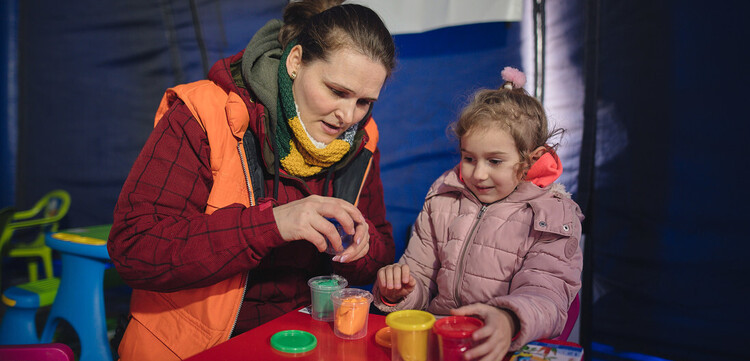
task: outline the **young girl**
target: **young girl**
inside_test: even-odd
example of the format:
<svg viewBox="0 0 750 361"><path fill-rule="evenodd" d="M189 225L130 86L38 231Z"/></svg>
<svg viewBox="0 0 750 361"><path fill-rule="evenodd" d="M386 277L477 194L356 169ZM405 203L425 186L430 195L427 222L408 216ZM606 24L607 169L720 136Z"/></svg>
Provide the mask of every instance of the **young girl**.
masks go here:
<svg viewBox="0 0 750 361"><path fill-rule="evenodd" d="M500 89L479 91L452 127L460 142L461 162L437 179L430 189L405 253L397 263L380 268L374 288L376 306L385 312L406 309L424 309L436 315L474 315L484 320L485 326L472 335L477 344L465 354L466 359L500 360L508 350L515 350L534 339L555 337L560 334L566 321L568 308L580 287L582 255L579 245L582 215L578 206L560 184L551 184L563 172L559 159L547 142L557 131L550 132L542 105L522 88L526 77L519 70L506 67L501 74L505 82Z"/></svg>

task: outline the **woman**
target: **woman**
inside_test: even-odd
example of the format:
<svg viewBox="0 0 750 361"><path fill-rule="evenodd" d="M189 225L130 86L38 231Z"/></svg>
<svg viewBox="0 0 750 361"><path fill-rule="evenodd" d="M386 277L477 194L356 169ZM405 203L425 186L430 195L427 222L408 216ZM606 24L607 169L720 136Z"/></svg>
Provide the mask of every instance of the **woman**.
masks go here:
<svg viewBox="0 0 750 361"><path fill-rule="evenodd" d="M183 359L310 302L310 292L305 281L314 276L334 272L347 278L350 284L371 284L379 268L393 262L395 252L390 224L386 221L380 176L377 128L369 113L394 65L395 45L383 23L373 11L360 5L340 5L341 1L304 1L291 3L284 11L284 22L273 20L257 32L244 51L214 64L206 80L174 87L166 92L156 116L156 126L130 172L117 202L108 249L119 274L134 289L131 300L131 318L118 351L122 360ZM335 227L327 218L335 218L355 240L344 252ZM325 253L327 238L338 253L334 257Z"/></svg>

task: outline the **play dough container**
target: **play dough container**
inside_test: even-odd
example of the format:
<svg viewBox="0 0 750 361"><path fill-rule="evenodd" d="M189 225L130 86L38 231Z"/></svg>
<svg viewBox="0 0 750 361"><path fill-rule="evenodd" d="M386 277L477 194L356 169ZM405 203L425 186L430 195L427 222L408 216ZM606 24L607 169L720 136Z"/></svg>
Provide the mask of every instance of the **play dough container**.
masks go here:
<svg viewBox="0 0 750 361"><path fill-rule="evenodd" d="M338 232L341 239L341 245L345 251L352 243L353 235L347 234L340 223L335 218L331 218L327 217L326 219L332 223L336 228ZM334 249L330 241L326 237L327 246L326 253L331 254L335 254L337 253Z"/></svg>
<svg viewBox="0 0 750 361"><path fill-rule="evenodd" d="M286 330L275 333L271 338L270 341L271 346L276 350L291 355L301 355L315 348L317 344L317 338L309 332L298 330Z"/></svg>
<svg viewBox="0 0 750 361"><path fill-rule="evenodd" d="M311 278L308 282L311 290L312 305L311 310L311 315L313 319L326 322L333 321L334 312L333 305L331 298L332 293L346 287L348 283L347 280L340 276L336 275L328 275L324 276L319 276Z"/></svg>
<svg viewBox="0 0 750 361"><path fill-rule="evenodd" d="M415 310L394 311L386 316L386 323L391 329L391 343L392 361L426 361L434 358L430 356L431 330L435 321L435 317L430 312Z"/></svg>
<svg viewBox="0 0 750 361"><path fill-rule="evenodd" d="M476 318L464 316L449 316L436 321L433 326L433 331L438 337L440 361L464 361L463 354L474 345L473 341L471 337L474 331L484 326L482 321Z"/></svg>
<svg viewBox="0 0 750 361"><path fill-rule="evenodd" d="M373 299L372 294L365 290L354 288L344 288L344 289L334 292L331 297L334 309L334 333L339 337L345 339L359 339L366 336L367 332L367 324L370 305Z"/></svg>

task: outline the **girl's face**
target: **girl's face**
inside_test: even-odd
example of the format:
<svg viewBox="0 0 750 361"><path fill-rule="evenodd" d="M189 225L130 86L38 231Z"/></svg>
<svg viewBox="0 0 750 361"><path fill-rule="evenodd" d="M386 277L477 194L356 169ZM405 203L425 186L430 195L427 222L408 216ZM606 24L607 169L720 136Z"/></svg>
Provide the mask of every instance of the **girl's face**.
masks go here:
<svg viewBox="0 0 750 361"><path fill-rule="evenodd" d="M352 126L364 118L373 102L377 100L387 74L386 68L381 64L360 53L345 47L330 54L327 60L316 60L306 64L301 63L302 47L298 44L291 51L287 59L288 73L297 72L292 89L298 108L300 118L309 134L316 140L325 144L329 144Z"/></svg>
<svg viewBox="0 0 750 361"><path fill-rule="evenodd" d="M509 133L496 127L487 127L489 128L476 129L469 132L460 139L462 156L460 164L460 170L464 182L474 195L483 203L491 203L504 199L513 192L520 181L522 176L520 158L515 142Z"/></svg>

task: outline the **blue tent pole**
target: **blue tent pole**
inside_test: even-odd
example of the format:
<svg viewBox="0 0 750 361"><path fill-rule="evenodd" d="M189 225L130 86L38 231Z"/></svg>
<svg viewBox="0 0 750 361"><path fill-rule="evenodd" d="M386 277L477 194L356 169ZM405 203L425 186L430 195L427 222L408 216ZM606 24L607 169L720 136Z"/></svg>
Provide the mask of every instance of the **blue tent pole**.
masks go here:
<svg viewBox="0 0 750 361"><path fill-rule="evenodd" d="M14 204L16 166L18 138L18 0L4 0L0 9L0 17L3 24L0 28L0 37L4 45L0 48L0 85L0 135L0 177L0 207Z"/></svg>

